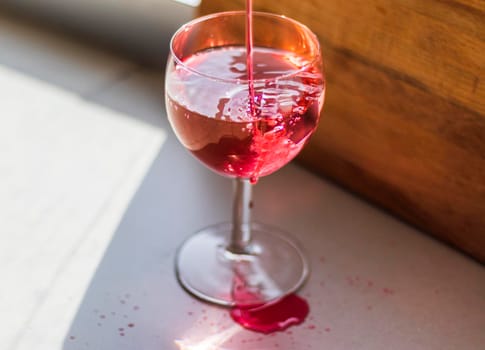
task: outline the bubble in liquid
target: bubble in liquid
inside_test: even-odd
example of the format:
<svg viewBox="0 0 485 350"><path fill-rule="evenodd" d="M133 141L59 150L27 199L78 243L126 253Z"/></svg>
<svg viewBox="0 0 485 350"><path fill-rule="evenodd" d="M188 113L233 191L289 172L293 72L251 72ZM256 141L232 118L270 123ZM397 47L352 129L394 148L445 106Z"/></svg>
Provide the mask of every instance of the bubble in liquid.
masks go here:
<svg viewBox="0 0 485 350"><path fill-rule="evenodd" d="M239 72L237 73L242 73L246 71L246 65L243 63L236 63L232 65L231 70L232 71Z"/></svg>

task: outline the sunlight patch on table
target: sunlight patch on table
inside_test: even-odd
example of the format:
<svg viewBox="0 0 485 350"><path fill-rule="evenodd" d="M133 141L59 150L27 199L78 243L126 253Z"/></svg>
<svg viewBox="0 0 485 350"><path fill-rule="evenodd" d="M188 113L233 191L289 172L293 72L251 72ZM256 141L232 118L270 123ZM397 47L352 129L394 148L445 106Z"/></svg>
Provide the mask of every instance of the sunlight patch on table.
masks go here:
<svg viewBox="0 0 485 350"><path fill-rule="evenodd" d="M129 203L167 137L164 130L138 121L134 118L97 105L74 94L0 66L0 274L2 281L0 292L0 313L9 317L0 319L0 344L9 349L43 349L46 344L58 344L60 350L67 331L93 275ZM36 344L27 344L27 339L36 339ZM22 336L28 330L30 337Z"/></svg>

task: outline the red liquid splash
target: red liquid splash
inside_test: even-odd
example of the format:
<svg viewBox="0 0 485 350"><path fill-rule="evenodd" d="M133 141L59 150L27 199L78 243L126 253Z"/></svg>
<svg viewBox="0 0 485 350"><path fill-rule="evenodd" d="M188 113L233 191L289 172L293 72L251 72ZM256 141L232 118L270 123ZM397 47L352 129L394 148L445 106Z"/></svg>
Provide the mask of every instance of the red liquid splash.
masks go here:
<svg viewBox="0 0 485 350"><path fill-rule="evenodd" d="M309 305L305 300L295 294L291 294L275 301L256 306L247 307L243 306L237 306L231 310L231 318L244 327L251 330L263 333L271 333L277 331L282 331L293 325L299 324L303 322L309 313ZM253 79L253 44L252 21L252 0L246 0L246 61L247 69L250 113L253 118L255 117L255 95ZM244 284L236 277L234 288L236 294L236 300L244 300L248 295L251 299L254 295L254 291L246 291ZM255 171L255 175L250 176L250 182L253 184L257 182L258 176L258 171ZM257 164L255 169L259 170ZM257 127L253 129L257 132Z"/></svg>
<svg viewBox="0 0 485 350"><path fill-rule="evenodd" d="M254 307L236 307L231 310L230 314L234 321L248 329L266 334L278 331L282 331L293 325L301 324L305 319L309 313L309 306L306 300L293 293L281 299Z"/></svg>
<svg viewBox="0 0 485 350"><path fill-rule="evenodd" d="M257 286L252 286L244 279L244 273L240 272L236 268L233 280L232 291L232 295L237 305L230 311L231 318L245 328L258 332L267 334L278 331L282 331L293 325L297 325L303 322L309 313L309 306L306 300L300 297L295 294L291 294L279 299L268 302L259 301L263 298Z"/></svg>

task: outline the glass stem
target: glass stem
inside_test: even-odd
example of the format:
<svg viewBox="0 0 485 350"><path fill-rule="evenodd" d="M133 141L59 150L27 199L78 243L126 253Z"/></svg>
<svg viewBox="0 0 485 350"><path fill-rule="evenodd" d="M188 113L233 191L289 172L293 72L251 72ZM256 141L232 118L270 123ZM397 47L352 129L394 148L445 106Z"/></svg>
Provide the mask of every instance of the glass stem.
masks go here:
<svg viewBox="0 0 485 350"><path fill-rule="evenodd" d="M231 253L238 254L249 254L248 248L251 238L251 219L252 197L252 186L248 180L244 179L236 178L234 182L233 215L232 220L232 232L231 239L227 248Z"/></svg>

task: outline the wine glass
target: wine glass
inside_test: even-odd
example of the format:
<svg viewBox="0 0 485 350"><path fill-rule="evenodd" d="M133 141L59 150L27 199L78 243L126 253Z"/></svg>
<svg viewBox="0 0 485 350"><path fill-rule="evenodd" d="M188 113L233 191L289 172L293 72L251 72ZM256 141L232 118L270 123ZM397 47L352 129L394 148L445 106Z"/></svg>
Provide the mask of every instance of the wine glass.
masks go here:
<svg viewBox="0 0 485 350"><path fill-rule="evenodd" d="M286 164L298 154L316 128L324 97L324 82L321 53L317 38L307 27L288 17L254 11L251 18L252 36L246 35L247 14L242 11L217 13L196 19L182 26L174 35L171 41L165 81L166 108L171 126L182 145L204 164L218 174L234 179L233 222L213 225L205 228L188 238L176 252L176 272L178 280L187 291L204 300L226 306L257 305L280 298L297 290L309 275L309 265L299 245L284 232L270 226L252 223L250 219L252 185L259 177L271 174ZM252 40L252 45L247 56L247 40Z"/></svg>

